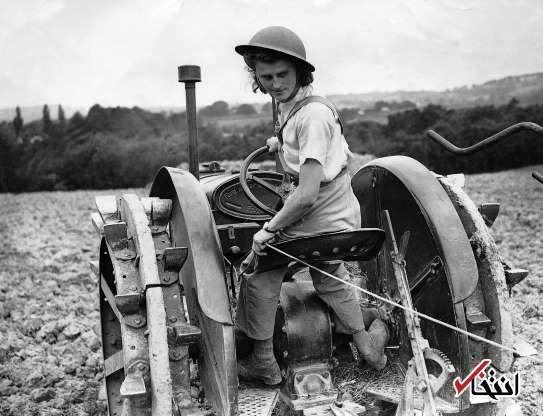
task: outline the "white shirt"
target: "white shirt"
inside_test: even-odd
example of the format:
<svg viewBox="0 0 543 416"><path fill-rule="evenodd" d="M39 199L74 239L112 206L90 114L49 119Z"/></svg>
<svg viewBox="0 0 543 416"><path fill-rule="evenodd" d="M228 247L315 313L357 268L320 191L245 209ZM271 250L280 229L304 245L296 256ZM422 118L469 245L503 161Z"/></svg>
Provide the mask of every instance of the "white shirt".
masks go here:
<svg viewBox="0 0 543 416"><path fill-rule="evenodd" d="M346 141L341 132L341 127L336 120L333 111L322 103L314 102L305 105L289 120L282 132L283 144L279 144L279 153L282 164L286 171L292 174L299 175L301 165L308 159L316 159L323 167L323 177L319 180L326 182L333 180L347 164L348 159L351 155ZM297 102L310 95L314 95L312 85L300 88L292 100L278 105L278 119L282 126L290 111Z"/></svg>

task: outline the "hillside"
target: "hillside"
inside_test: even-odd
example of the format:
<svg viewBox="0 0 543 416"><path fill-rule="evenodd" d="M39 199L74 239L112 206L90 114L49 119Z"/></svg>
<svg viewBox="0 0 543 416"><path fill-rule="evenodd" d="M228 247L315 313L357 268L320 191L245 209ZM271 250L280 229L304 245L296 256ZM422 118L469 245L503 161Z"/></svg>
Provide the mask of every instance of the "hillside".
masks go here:
<svg viewBox="0 0 543 416"><path fill-rule="evenodd" d="M343 94L327 95L338 107L353 107L370 108L378 101L394 102L413 101L419 108L429 104L437 104L449 108L462 108L489 105L496 106L506 104L514 98L518 100L521 105L529 105L543 103L543 72L531 74L511 76L496 80L491 80L479 85L457 87L443 91L406 91L382 92L373 92L357 94Z"/></svg>

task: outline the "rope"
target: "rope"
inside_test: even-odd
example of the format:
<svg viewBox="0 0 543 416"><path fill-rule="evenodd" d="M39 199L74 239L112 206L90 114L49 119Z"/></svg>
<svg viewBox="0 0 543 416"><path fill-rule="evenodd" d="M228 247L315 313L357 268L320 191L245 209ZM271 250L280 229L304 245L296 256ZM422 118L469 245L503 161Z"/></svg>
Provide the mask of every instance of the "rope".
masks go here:
<svg viewBox="0 0 543 416"><path fill-rule="evenodd" d="M316 271L343 283L355 289L381 301L399 308L405 311L413 313L419 317L435 323L457 332L458 332L478 341L484 342L497 348L509 351L521 355L520 352L513 348L501 344L483 337L479 336L457 327L410 308L408 308L400 304L376 294L322 270L302 260L271 245L266 243L265 246L287 257L315 270ZM536 357L530 356L531 359L537 362L543 363L543 360Z"/></svg>

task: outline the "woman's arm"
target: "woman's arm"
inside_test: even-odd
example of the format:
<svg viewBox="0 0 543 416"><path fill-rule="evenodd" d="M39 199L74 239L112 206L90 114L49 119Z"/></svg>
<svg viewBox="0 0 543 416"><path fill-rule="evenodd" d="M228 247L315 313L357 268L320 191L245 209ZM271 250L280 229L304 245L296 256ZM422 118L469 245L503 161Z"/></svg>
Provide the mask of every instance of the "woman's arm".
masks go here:
<svg viewBox="0 0 543 416"><path fill-rule="evenodd" d="M323 176L323 167L316 159L307 159L300 168L299 185L286 201L282 209L267 223L267 230L277 231L289 225L303 217L307 212L315 203L318 196L321 180ZM253 236L253 250L260 255L264 255L265 244L273 238L274 234L262 229Z"/></svg>
<svg viewBox="0 0 543 416"><path fill-rule="evenodd" d="M268 228L275 231L283 228L302 218L309 209L313 206L317 199L319 191L321 180L323 176L323 167L316 159L307 159L304 164L300 167L299 185L292 194L286 201L283 207L268 223Z"/></svg>

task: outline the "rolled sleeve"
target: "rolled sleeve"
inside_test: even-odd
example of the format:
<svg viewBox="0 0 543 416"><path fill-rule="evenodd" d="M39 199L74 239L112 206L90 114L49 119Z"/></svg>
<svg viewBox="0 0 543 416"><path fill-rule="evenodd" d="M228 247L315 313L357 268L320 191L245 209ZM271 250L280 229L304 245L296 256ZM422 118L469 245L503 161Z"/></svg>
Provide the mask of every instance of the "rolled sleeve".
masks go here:
<svg viewBox="0 0 543 416"><path fill-rule="evenodd" d="M299 166L303 165L307 159L316 159L323 167L325 165L334 130L335 120L332 111L327 107L320 103L310 103L300 110L296 121L296 129L299 146Z"/></svg>

